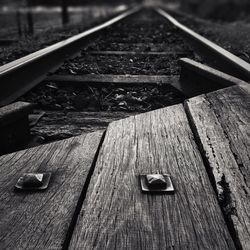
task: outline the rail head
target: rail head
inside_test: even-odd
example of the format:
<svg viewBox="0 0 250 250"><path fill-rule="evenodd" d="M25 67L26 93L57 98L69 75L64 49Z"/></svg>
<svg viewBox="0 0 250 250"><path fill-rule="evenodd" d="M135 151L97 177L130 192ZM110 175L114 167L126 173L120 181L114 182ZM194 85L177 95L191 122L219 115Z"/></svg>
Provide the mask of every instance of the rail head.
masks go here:
<svg viewBox="0 0 250 250"><path fill-rule="evenodd" d="M243 80L250 80L250 64L242 59L223 48L206 38L194 31L189 28L181 23L168 13L164 10L160 8L155 8L155 11L165 18L175 26L194 40L200 44L202 44L203 48L207 48L208 49L221 58L221 61L223 61L231 65L231 68L234 68L243 75ZM229 73L231 72L227 72L225 73Z"/></svg>

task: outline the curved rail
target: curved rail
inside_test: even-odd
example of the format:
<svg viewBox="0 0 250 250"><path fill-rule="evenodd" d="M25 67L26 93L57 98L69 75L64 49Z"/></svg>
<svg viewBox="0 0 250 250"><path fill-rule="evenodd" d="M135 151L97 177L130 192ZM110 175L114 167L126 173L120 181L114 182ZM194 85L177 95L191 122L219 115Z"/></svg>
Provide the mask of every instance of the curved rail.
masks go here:
<svg viewBox="0 0 250 250"><path fill-rule="evenodd" d="M25 93L39 83L46 77L47 73L56 69L62 64L64 60L77 54L82 47L88 43L90 39L91 39L104 29L133 14L141 9L141 6L136 6L101 24L95 27L74 36L50 46L11 62L0 67L0 106L7 105Z"/></svg>
<svg viewBox="0 0 250 250"><path fill-rule="evenodd" d="M165 11L157 7L155 10L183 32L190 41L192 43L195 45L195 50L197 50L209 60L211 64L216 66L223 71L228 74L233 75L243 80L250 81L250 64L221 47L204 37L195 32L179 22L173 17Z"/></svg>

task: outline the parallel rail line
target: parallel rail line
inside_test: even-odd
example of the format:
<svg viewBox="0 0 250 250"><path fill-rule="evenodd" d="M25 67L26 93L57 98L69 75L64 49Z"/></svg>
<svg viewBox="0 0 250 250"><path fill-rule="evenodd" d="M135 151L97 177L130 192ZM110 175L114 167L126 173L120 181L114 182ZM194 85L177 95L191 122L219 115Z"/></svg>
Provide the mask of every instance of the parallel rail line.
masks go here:
<svg viewBox="0 0 250 250"><path fill-rule="evenodd" d="M201 216L197 220L196 211L192 214L188 212L187 216L192 217L190 220L180 225L185 237L189 240L182 243L179 242L180 237L177 226L177 234L173 238L169 247L176 245L176 247L197 246L198 249L200 245L212 246L216 244L222 248L230 247L234 249L234 243L238 249L244 248L245 245L247 249L248 240L247 225L245 219L249 221L249 217L247 217L247 209L241 209L250 205L240 206L247 196L247 183L244 183L245 177L240 168L240 164L237 164L237 158L241 159L247 152L247 136L245 136L247 130L249 90L250 85L242 80L188 58L180 58L183 54L193 57L193 53L186 51L185 41L184 46L181 46L183 42L182 38L179 45L171 47L172 44L177 45L179 37L170 32L172 42L166 43L173 51L144 51L142 48L141 51L127 51L122 47L122 50L98 51L99 41L93 47L97 50L92 51L85 48L87 51L82 50L84 45L88 44L97 34L110 26L139 11L141 8L137 7L124 12L118 16L98 26L0 67L1 88L0 88L0 105L8 104L46 78L42 87L48 87L52 97L51 99L55 99L56 91L61 90L57 82L60 82L62 88L64 83L70 85L71 88L74 84L84 86L86 82L87 88L90 88L92 91L93 96L96 98L101 96L91 88L91 84L97 85L97 88L102 89L106 85L114 84L110 86L111 91L106 89L104 99L109 97L118 85L122 84L119 94L116 92L116 97L127 96L129 87L136 85L137 90L134 93L141 92L146 99L142 100L145 101L148 97L145 90L146 84L153 84L152 90L158 91L156 84L167 86L176 84L174 88L180 90L181 93L185 93L182 104L175 105L163 111L159 110L140 116L140 120L134 118L122 121L109 126L107 134L100 132L84 135L84 137L77 137L69 141L63 141L62 144L50 144L49 148L45 146L39 155L38 149L21 152L21 154L11 155L11 158L2 158L2 166L5 167L4 173L7 173L8 167L15 167L9 171L8 180L4 177L3 182L9 184L5 188L11 196L15 198L12 193L12 181L17 168L23 165L23 162L28 162L25 167L35 171L38 166L38 171L46 169L60 172L62 175L71 172L69 170L78 169L78 174L73 175L79 178L76 180L58 176L56 178L69 181L64 183L55 183L66 188L72 186L71 183L78 184L73 187L74 190L68 190L73 194L73 201L69 204L66 202L64 204L68 205L64 209L67 213L64 213L62 218L64 223L56 224L63 228L63 232L53 228L51 230L56 233L50 237L52 242L55 237L57 243L55 247L66 249L70 248L75 249L76 247L83 248L85 243L88 245L88 239L93 246L104 246L103 237L100 238L100 243L92 242L92 239L98 239L98 234L103 236L102 234L106 230L97 232L95 227L92 232L97 234L93 237L93 234L88 234L84 239L78 236L83 236L85 228L82 226L93 224L91 221L79 215L82 214L82 208L84 206L84 212L91 213L95 204L93 206L88 201L95 200L97 193L93 192L93 184L100 177L100 170L105 169L103 174L107 175L107 168L102 167L109 161L111 167L113 162L122 163L118 165L127 168L128 159L124 158L124 152L119 151L124 150L124 146L128 145L126 153L128 157L135 152L131 141L141 140L143 136L146 138L146 147L136 148L141 151L136 156L135 163L139 160L137 159L141 154L143 157L140 159L145 160L145 149L148 150L150 163L152 162L152 152L157 152L156 159L162 159L162 156L166 156L165 151L172 162L177 162L181 156L183 159L181 165L179 166L178 163L174 169L173 166L168 169L171 170L176 181L178 176L182 177L185 170L188 170L190 165L200 167L193 170L192 181L194 180L194 184L191 188L191 193L200 195L198 202L190 196L197 204L196 209L201 214L201 212L207 212L206 216ZM12 144L17 144L26 140L28 141L30 136L28 114L32 113L33 105L24 102L13 103L7 106L0 108L1 132L2 136L0 142L0 153L8 153L22 148L23 144L13 146ZM250 68L248 63L244 61L213 43L207 39L194 32L176 20L162 9L155 9L156 12L168 19L173 24L184 32L189 39L198 46L199 51L207 56L211 55L212 63L218 63L224 65L223 70L228 73L236 74L239 78L250 80ZM77 67L79 62L84 64L86 54L109 55L121 59L123 55L127 56L127 59L132 60L134 55L146 64L148 61L149 71L146 71L145 75L140 74L128 75L122 72L123 74L105 74L107 71L102 74L88 74L84 71L84 74ZM30 207L30 201L26 204L22 202L16 205L12 198L12 203L9 202L9 199L3 199L3 209L12 209L11 212L8 213L11 216L6 225L2 225L2 232L28 224L29 226L24 238L29 239L24 242L28 248L41 236L37 234L29 235L34 228L31 224L35 214L23 213L23 209ZM164 75L152 75L152 72L160 72L158 69L153 71L151 67L151 59L148 60L147 56L160 58L160 56L168 55L166 56L170 61L163 61L166 64L173 64L176 70L162 72L170 72ZM206 227L197 227L201 236L209 236L211 222L217 223L215 228L217 231L213 230L213 236L217 243L205 237L202 238L198 245L193 239L196 239L196 231L192 230L187 237L187 232L191 227L195 229L195 223ZM149 41L145 39L145 30L141 26L145 20L142 18L137 26L131 25L130 30L135 37L126 40L126 42L133 40L136 43L137 37L143 41ZM54 156L48 161L48 152L57 152L57 155L64 155L68 161L62 165L67 166L66 171L57 171L57 166L60 166L60 162L55 163ZM7 236L12 236L7 239L6 234L0 232L0 237L5 240L4 245L18 243L20 247L23 243L17 230L15 233ZM198 95L203 91L209 92L219 88L225 88L229 86L238 85L237 88L223 89L226 92L218 94L218 92L212 93L184 101L184 98ZM70 58L81 52L82 57L65 63L64 67L61 67L58 74L47 77L48 72L57 69L66 59ZM130 242L131 246L145 246L145 239L140 237L139 242L137 235ZM212 209L205 211L202 205L202 199L205 201L204 188L206 186L205 194L213 197L207 202L207 208L212 204ZM76 112L70 117L75 119L67 124L82 123L78 118L83 117L86 123L86 113L83 112L76 118ZM182 68L181 76L187 80L186 84L180 85L179 77L179 68L175 66L178 58ZM104 223L112 221L114 217L123 213L114 206L114 211L118 211L117 214L110 213L106 216ZM64 110L56 117L56 123L62 129L58 117L62 116L64 120L67 115L65 111L68 106L63 106ZM186 182L176 190L179 193L184 190L184 186L190 181L184 176L183 180L179 181L179 184L183 181ZM36 227L38 233L44 232L47 223L41 223ZM175 221L171 222L173 225L161 229L163 233L176 228ZM127 34L127 23L119 30L118 35ZM235 153L230 146L243 144L242 149ZM21 211L20 223L12 224L14 218ZM86 168L81 172L77 166L80 161L88 164L83 166ZM103 48L107 48L111 40L108 40L110 30L108 30L106 39ZM57 187L54 186L43 200L49 199ZM54 219L55 211L54 210L47 212L47 207L41 208L46 212L46 215L53 216ZM155 32L154 27L161 23L157 18L158 23L150 26L153 27L148 34L158 33L159 30ZM61 195L54 195L54 203L61 203ZM116 181L117 176L112 177L112 172L110 176L112 177L110 180L117 183L123 182L123 179ZM60 97L70 105L69 99L64 95ZM160 93L164 97L170 94L169 90ZM232 118L231 126L228 126L227 115L230 115L230 120ZM35 217L35 222L43 221L41 216ZM180 138L177 137L181 134L184 144L180 147ZM135 193L136 185L128 191L132 194ZM74 93L74 97L81 97L82 92ZM229 196L224 194L225 191L234 190ZM240 184L227 180L235 179L235 175ZM94 116L98 117L100 113L92 112L92 120ZM69 71L73 69L67 66L75 66L76 70L73 73ZM135 196L142 205L142 196ZM157 225L157 220L163 217L152 218L156 223L151 224ZM101 208L96 210L97 214L92 217L97 218ZM131 94L134 99L133 105L139 100ZM170 205L172 201L168 204L168 197L163 205ZM149 96L151 99L148 102L152 104L152 91ZM237 216L230 212L237 209ZM41 92L35 93L35 101ZM42 160L52 164L40 164ZM150 148L151 146L158 145L156 150ZM139 35L136 33L138 29L143 30ZM117 66L117 60L114 60L113 67ZM99 226L103 221L94 221ZM10 142L7 150L5 141ZM162 25L162 32L168 26ZM168 36L161 36L161 42ZM121 140L120 144L115 143L115 140ZM56 208L60 210L63 209L57 204ZM85 181L84 187L79 180ZM118 67L126 64L126 61L122 61L123 65L118 65ZM139 125L144 125L143 132ZM121 141L126 133L126 140ZM179 172L178 167L185 167ZM106 202L104 198L97 201ZM94 58L94 64L97 62L97 57ZM161 244L161 233L158 241ZM174 49L181 47L183 51ZM142 84L143 88L138 88L139 84ZM171 146L171 150L167 152L167 148ZM80 101L85 101L86 95ZM113 109L108 109L112 115ZM133 133L129 133L132 126ZM134 169L130 169L134 176ZM208 222L207 218L214 218ZM152 230L156 232L153 236L157 235L157 230ZM243 127L239 130L236 129L240 126ZM154 19L149 19L147 24ZM107 61L104 60L103 64L107 64ZM94 194L94 199L89 195ZM187 209L183 206L184 213ZM117 34L114 26L114 34ZM168 102L164 100L164 106ZM38 161L38 165L32 163ZM228 169L228 163L232 163ZM85 200L85 196L91 199ZM136 16L135 23L139 17ZM161 126L157 128L158 122ZM111 235L107 233L106 238ZM134 63L131 68L134 70ZM42 95L46 96L42 90ZM161 151L166 146L166 150ZM132 236L135 235L133 229ZM102 158L103 155L109 156ZM165 64L159 65L165 67ZM146 238L149 234L146 232ZM236 193L242 194L237 196ZM33 207L36 208L35 202ZM68 70L71 74L67 74ZM29 159L33 160L29 163ZM140 170L145 171L146 168ZM159 18L159 15L154 13ZM171 140L168 140L169 135ZM57 157L60 160L62 157ZM133 164L128 164L133 167ZM88 173L84 176L83 173ZM82 174L80 179L79 174ZM221 212L224 214L224 219ZM223 243L221 240L224 237ZM157 96L160 99L160 95ZM120 168L124 172L124 169ZM90 239L87 238L90 235Z"/></svg>
<svg viewBox="0 0 250 250"><path fill-rule="evenodd" d="M81 33L65 40L30 54L0 67L0 79L1 83L0 100L0 106L6 105L12 102L46 78L47 74L58 68L65 60L78 54L80 49L85 45L89 43L95 36L108 27L138 12L143 8L138 6L128 10L104 23ZM207 55L205 57L212 57L214 63L218 63L218 62L226 67L225 72L236 76L244 80L250 81L250 64L212 42L183 25L165 11L157 7L155 11L172 23L175 26L182 30L188 38L190 40L196 44L198 44L198 49ZM118 54L122 54L122 52L117 52ZM135 52L131 52L132 55Z"/></svg>

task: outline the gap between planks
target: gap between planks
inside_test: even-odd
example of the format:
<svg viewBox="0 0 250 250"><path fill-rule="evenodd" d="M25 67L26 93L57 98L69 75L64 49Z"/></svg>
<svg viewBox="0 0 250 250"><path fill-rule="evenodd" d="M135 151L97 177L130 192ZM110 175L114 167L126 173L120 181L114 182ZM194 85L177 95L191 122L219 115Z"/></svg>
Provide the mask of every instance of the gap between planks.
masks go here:
<svg viewBox="0 0 250 250"><path fill-rule="evenodd" d="M69 228L66 235L65 240L62 247L63 250L67 250L69 246L74 230L79 214L82 208L82 206L86 196L90 181L95 169L96 162L105 137L106 131L104 131L99 143L97 150L94 156L93 161L90 168L85 181L84 184L83 188L76 206L76 208L69 226Z"/></svg>
<svg viewBox="0 0 250 250"><path fill-rule="evenodd" d="M183 106L182 104L150 112L114 122L110 124L100 153L96 165L82 209L77 222L69 249L161 249L173 248L180 249L188 247L192 249L211 249L215 247L222 249L234 249L234 245L230 236L213 190L208 179L207 174L189 126ZM156 196L142 194L138 186L137 175L152 172L171 172L177 191L173 196L164 195Z"/></svg>
<svg viewBox="0 0 250 250"><path fill-rule="evenodd" d="M77 216L78 211L85 196L85 191L88 185L83 183L89 179L94 165L93 160L97 155L97 151L100 147L100 142L103 137L103 131L87 134L65 140L52 143L6 155L0 157L0 165L1 169L0 182L0 212L1 216L0 225L0 249L61 249L63 244L66 245L69 238ZM45 172L47 171L53 172L49 187L45 192L26 193L20 192L13 192L13 188L17 180L22 173L29 172Z"/></svg>

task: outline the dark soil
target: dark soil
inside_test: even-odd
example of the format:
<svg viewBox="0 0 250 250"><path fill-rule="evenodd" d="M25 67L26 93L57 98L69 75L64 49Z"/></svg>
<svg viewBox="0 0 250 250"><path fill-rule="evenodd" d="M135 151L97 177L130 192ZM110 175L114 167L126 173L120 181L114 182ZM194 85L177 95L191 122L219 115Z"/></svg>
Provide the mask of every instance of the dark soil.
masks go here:
<svg viewBox="0 0 250 250"><path fill-rule="evenodd" d="M155 75L174 75L179 74L179 70L178 61L180 57L186 56L194 58L194 56L176 28L175 28L153 10L144 10L138 15L132 17L108 28L99 38L84 49L81 56L67 62L59 69L57 73L62 74L86 74L90 73L101 74L129 74L138 75L142 74ZM96 55L85 53L92 51L127 51L160 52L164 51L172 53L164 55L152 55L148 54L138 55Z"/></svg>
<svg viewBox="0 0 250 250"><path fill-rule="evenodd" d="M170 24L162 17L158 15L155 11L151 10L144 10L139 15L129 18L129 21L125 20L122 22L109 28L97 41L89 46L87 50L130 50L134 51L134 46L140 43L150 45L146 49L146 51L150 51L155 48L159 44L163 45L158 51L180 50L180 49L184 51L190 49L185 42L184 42L180 33L175 27ZM120 44L120 47L117 47L117 44Z"/></svg>
<svg viewBox="0 0 250 250"><path fill-rule="evenodd" d="M38 86L20 99L37 104L37 108L45 110L65 110L66 112L71 111L115 111L138 112L144 112L183 102L185 97L184 95L169 85L147 86L119 88L112 84L110 86L99 88L87 86L79 87L58 87L54 84L48 84L44 86Z"/></svg>
<svg viewBox="0 0 250 250"><path fill-rule="evenodd" d="M200 18L207 19L218 22L233 22L238 21L240 20L249 22L250 20L250 15L249 17L250 9L250 3L246 1L212 1L201 1L203 2L198 2L194 5L193 6L186 3L186 6L182 6L182 7L186 13L187 12L191 13L195 16L202 17Z"/></svg>
<svg viewBox="0 0 250 250"><path fill-rule="evenodd" d="M68 74L79 75L92 73L95 74L121 74L144 75L174 75L179 74L179 70L178 63L179 56L175 55L166 55L164 56L152 55L92 55L85 55L85 57L77 58L69 61L62 66L59 72L61 74Z"/></svg>

